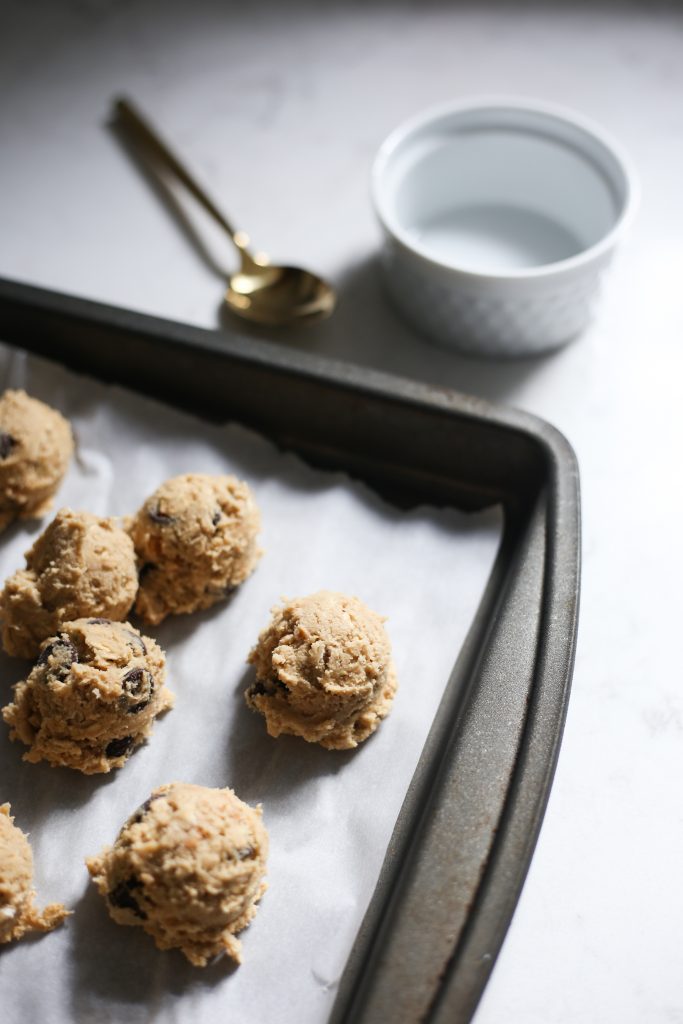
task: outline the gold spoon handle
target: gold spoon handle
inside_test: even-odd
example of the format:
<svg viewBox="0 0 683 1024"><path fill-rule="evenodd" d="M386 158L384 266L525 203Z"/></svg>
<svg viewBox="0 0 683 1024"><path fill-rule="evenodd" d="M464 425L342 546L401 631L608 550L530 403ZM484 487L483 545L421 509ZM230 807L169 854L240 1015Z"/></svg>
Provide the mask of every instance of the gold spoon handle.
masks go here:
<svg viewBox="0 0 683 1024"><path fill-rule="evenodd" d="M237 238L238 233L197 182L178 158L157 135L133 104L127 99L122 97L115 100L114 108L119 122L132 138L144 146L156 159L159 163L172 173L187 189L190 193L229 235L233 242L243 255L248 255L244 244Z"/></svg>

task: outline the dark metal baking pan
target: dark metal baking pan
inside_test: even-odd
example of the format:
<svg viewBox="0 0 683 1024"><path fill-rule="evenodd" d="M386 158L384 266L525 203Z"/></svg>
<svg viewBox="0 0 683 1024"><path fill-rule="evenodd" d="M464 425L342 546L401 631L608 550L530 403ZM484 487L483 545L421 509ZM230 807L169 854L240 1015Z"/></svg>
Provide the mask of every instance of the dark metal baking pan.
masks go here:
<svg viewBox="0 0 683 1024"><path fill-rule="evenodd" d="M451 1024L471 1019L509 925L537 839L554 772L564 722L574 658L579 592L579 502L577 466L571 448L559 433L541 420L463 395L261 342L166 321L0 280L0 338L97 377L142 392L213 419L241 421L316 465L346 470L402 506L425 501L473 510L501 503L505 514L502 545L477 615L455 665L394 830L379 880L340 983L330 1024Z"/></svg>

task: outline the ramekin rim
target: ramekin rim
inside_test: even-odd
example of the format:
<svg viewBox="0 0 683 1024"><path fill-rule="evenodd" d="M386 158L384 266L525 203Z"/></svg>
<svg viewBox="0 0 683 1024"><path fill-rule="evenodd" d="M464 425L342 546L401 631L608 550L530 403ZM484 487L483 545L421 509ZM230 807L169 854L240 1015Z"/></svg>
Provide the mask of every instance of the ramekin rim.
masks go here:
<svg viewBox="0 0 683 1024"><path fill-rule="evenodd" d="M376 153L371 170L371 197L376 216L384 230L404 248L433 267L474 281L491 283L520 280L538 280L559 276L593 263L613 248L632 222L637 210L640 194L638 177L631 159L617 141L598 124L585 116L561 105L527 97L492 94L475 96L433 105L398 124L384 139ZM435 123L447 115L471 111L496 109L534 113L569 124L599 142L616 162L623 176L625 192L621 210L610 230L596 242L570 257L545 264L501 271L477 271L437 257L410 237L397 221L388 214L381 189L380 178L391 155L400 143L431 122Z"/></svg>

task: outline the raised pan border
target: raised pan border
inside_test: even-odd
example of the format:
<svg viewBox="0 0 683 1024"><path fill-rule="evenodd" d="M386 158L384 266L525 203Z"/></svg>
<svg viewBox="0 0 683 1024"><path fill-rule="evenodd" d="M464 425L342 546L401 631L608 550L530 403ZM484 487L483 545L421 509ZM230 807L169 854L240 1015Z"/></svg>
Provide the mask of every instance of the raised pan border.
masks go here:
<svg viewBox="0 0 683 1024"><path fill-rule="evenodd" d="M580 513L577 463L569 444L554 428L539 419L467 396L265 342L178 324L9 281L0 281L0 338L75 369L150 395L213 419L235 419L261 431L314 464L346 470L401 505L427 501L473 509L500 503L504 510L504 533L499 556L465 645L459 655L395 827L376 889L341 980L329 1024L461 1024L471 1019L509 925L538 836L556 764L567 707L576 640L580 565Z"/></svg>

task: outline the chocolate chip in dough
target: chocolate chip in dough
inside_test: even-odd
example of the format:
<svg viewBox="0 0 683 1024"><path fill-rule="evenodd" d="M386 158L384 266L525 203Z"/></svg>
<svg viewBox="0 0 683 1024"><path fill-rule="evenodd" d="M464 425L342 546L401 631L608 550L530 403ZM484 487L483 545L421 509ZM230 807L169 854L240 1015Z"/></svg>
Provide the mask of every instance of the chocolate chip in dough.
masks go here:
<svg viewBox="0 0 683 1024"><path fill-rule="evenodd" d="M0 432L0 460L6 459L17 443L15 439L10 435L4 432Z"/></svg>
<svg viewBox="0 0 683 1024"><path fill-rule="evenodd" d="M55 657L57 664L50 669L51 674L62 680L67 673L72 664L80 660L75 646L67 636L61 634L58 638L47 644L41 652L37 660L37 665L43 666L48 664L51 657Z"/></svg>
<svg viewBox="0 0 683 1024"><path fill-rule="evenodd" d="M152 803L156 800L160 798L160 794L152 795L143 802L130 818L130 823L137 823L141 822L144 816L150 808Z"/></svg>
<svg viewBox="0 0 683 1024"><path fill-rule="evenodd" d="M121 737L110 741L105 750L105 756L110 759L118 758L124 756L132 747L134 740L132 736Z"/></svg>
<svg viewBox="0 0 683 1024"><path fill-rule="evenodd" d="M107 894L107 898L110 904L115 907L121 909L129 909L138 917L144 920L147 916L145 912L141 909L136 899L132 894L133 891L142 887L141 881L135 876L130 877L119 883Z"/></svg>
<svg viewBox="0 0 683 1024"><path fill-rule="evenodd" d="M127 709L129 714L137 714L149 704L154 692L154 681L150 671L136 666L125 674L122 681L122 688L127 697L133 698L137 702Z"/></svg>
<svg viewBox="0 0 683 1024"><path fill-rule="evenodd" d="M139 650L143 655L147 655L147 648L142 637L131 631L127 631L129 638L129 644L135 649Z"/></svg>
<svg viewBox="0 0 683 1024"><path fill-rule="evenodd" d="M162 511L158 504L156 508L148 509L148 517L154 522L159 525L170 525L176 521L175 517Z"/></svg>

